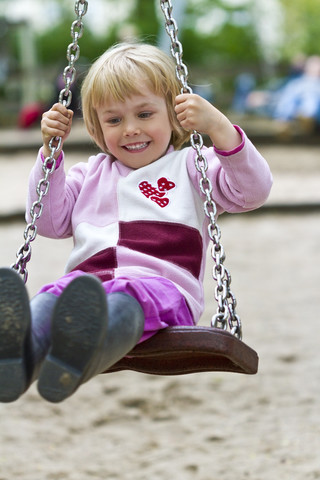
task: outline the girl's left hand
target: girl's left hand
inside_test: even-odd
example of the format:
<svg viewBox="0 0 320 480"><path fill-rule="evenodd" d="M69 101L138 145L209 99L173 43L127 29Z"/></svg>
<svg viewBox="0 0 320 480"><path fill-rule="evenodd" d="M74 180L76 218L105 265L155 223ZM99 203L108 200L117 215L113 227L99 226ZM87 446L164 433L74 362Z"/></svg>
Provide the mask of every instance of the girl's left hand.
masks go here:
<svg viewBox="0 0 320 480"><path fill-rule="evenodd" d="M180 125L186 130L195 130L205 134L209 134L210 130L216 127L220 122L223 115L220 111L216 109L213 105L203 98L196 94L181 94L176 97L176 104L175 111Z"/></svg>
<svg viewBox="0 0 320 480"><path fill-rule="evenodd" d="M234 149L241 143L241 137L228 118L208 101L196 94L187 94L179 94L175 99L176 103L175 110L179 123L185 130L192 131L194 130L209 136L214 145L219 149L227 151Z"/></svg>

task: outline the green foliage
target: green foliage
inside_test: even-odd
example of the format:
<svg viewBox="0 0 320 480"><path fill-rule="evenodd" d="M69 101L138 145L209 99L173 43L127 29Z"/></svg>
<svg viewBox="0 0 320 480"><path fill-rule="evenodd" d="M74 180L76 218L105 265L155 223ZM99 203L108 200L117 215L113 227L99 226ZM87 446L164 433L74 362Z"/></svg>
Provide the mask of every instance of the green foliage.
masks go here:
<svg viewBox="0 0 320 480"><path fill-rule="evenodd" d="M73 41L70 32L70 27L74 19L71 15L69 18L64 18L62 22L38 36L36 42L39 61L43 65L61 64L66 58L67 46ZM79 41L81 48L81 56L87 58L91 61L97 57L110 45L111 41L107 42L108 39L96 37L90 30L86 28L84 35Z"/></svg>
<svg viewBox="0 0 320 480"><path fill-rule="evenodd" d="M223 59L227 62L240 60L256 62L259 55L259 50L255 37L254 29L251 24L239 25L234 22L233 14L246 9L225 6L223 0L218 0L214 2L207 0L200 0L195 7L191 1L188 7L184 25L179 25L179 37L183 43L186 61L200 65L205 65L213 59ZM114 25L104 37L97 37L85 27L84 39L80 39L81 55L91 60L100 55L108 46L117 41L121 40L121 33L126 24L134 27L138 37L150 43L156 43L159 30L165 26L160 25L156 12L156 3L151 0L136 0L135 5L128 18ZM65 10L63 17L63 21L40 35L37 42L40 63L45 64L61 62L65 57L66 47L72 40L70 34L70 26L73 20L73 13ZM196 20L207 13L211 12L214 5L227 11L228 17L224 25L215 32L204 33L194 27Z"/></svg>
<svg viewBox="0 0 320 480"><path fill-rule="evenodd" d="M181 37L184 47L185 57L188 62L199 65L207 65L216 62L223 63L234 62L235 64L240 63L257 62L259 58L259 52L253 31L248 29L245 30L239 26L226 23L218 34L204 35L200 35L193 29L189 28L184 30Z"/></svg>
<svg viewBox="0 0 320 480"><path fill-rule="evenodd" d="M298 53L303 53L307 55L320 54L320 30L319 26L320 12L320 4L319 0L280 0L285 12L284 21L284 45L282 49L284 58L292 58Z"/></svg>
<svg viewBox="0 0 320 480"><path fill-rule="evenodd" d="M155 2L151 0L136 0L136 5L129 19L130 23L136 27L139 38L148 39L148 43L155 43L159 27L157 18L156 13Z"/></svg>

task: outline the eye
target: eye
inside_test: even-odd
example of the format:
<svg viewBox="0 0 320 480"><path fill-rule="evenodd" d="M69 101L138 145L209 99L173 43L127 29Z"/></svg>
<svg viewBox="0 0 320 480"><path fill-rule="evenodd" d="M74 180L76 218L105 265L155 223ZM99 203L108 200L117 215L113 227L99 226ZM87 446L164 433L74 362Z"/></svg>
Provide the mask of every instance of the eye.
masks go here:
<svg viewBox="0 0 320 480"><path fill-rule="evenodd" d="M118 117L113 117L108 119L107 118L106 123L107 123L111 125L116 125L121 122L121 119Z"/></svg>
<svg viewBox="0 0 320 480"><path fill-rule="evenodd" d="M151 117L153 113L151 112L142 112L138 114L139 118L146 119Z"/></svg>

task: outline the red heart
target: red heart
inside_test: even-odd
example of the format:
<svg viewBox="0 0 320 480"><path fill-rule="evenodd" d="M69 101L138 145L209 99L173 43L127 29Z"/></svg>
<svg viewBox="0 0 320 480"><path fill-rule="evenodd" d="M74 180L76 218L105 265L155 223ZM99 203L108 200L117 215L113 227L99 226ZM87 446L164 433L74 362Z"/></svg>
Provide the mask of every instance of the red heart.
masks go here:
<svg viewBox="0 0 320 480"><path fill-rule="evenodd" d="M176 186L174 182L168 180L164 177L162 177L157 181L158 187L158 188L161 192L170 190L172 189Z"/></svg>
<svg viewBox="0 0 320 480"><path fill-rule="evenodd" d="M150 199L156 203L162 208L166 207L169 203L169 199L167 198L159 198L155 196L152 196Z"/></svg>
<svg viewBox="0 0 320 480"><path fill-rule="evenodd" d="M163 197L165 194L166 193L161 193L147 181L144 181L139 184L140 191L148 198L152 196L153 195L155 195L159 197Z"/></svg>

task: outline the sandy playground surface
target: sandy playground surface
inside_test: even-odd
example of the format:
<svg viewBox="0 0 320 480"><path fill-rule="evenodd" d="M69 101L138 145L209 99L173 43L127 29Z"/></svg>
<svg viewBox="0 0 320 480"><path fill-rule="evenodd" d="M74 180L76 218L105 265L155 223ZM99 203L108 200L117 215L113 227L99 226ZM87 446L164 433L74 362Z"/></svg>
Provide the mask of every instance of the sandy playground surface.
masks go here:
<svg viewBox="0 0 320 480"><path fill-rule="evenodd" d="M226 265L232 273L232 288L238 300L238 311L243 321L244 341L257 350L260 357L259 373L255 377L225 373L208 373L177 377L158 377L129 372L99 376L87 383L72 397L62 404L52 405L39 398L35 385L20 399L13 404L0 404L0 480L166 480L170 478L177 480L320 480L320 359L319 348L320 222L320 213L273 213L221 217L222 239L227 255ZM319 194L319 148L311 149L307 158L297 151L289 155L288 149L279 152L265 148L265 155L270 154L276 182L272 199L301 200L310 200ZM37 238L30 269L29 291L32 296L42 284L61 274L71 243ZM1 238L0 265L10 265L22 240L23 224L0 225ZM215 308L209 267L206 282L207 309L201 323L208 324ZM296 190L302 179L304 191ZM302 172L301 165L309 167Z"/></svg>

